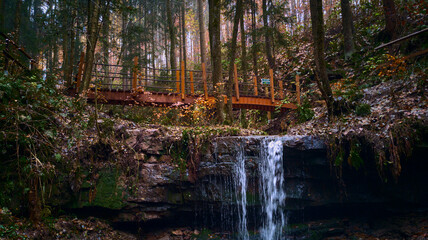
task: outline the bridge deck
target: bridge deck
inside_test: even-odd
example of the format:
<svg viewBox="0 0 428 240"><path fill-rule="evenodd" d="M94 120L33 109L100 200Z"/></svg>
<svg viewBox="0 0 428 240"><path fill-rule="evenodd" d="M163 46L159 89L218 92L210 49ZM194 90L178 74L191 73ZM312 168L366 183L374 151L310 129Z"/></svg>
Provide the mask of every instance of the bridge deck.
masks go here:
<svg viewBox="0 0 428 240"><path fill-rule="evenodd" d="M195 103L197 99L202 97L206 100L213 100L213 91L216 87L212 83L212 74L205 69L205 64L201 64L201 70L185 70L183 62L180 69L157 69L139 65L137 57L134 57L134 67L127 66L102 64L98 63L94 65L91 82L93 88L97 87L98 98L102 102L113 104L130 104L160 106L174 106L189 105ZM235 64L232 79L234 83L234 88L232 100L233 108L240 109L256 109L268 111L272 111L279 107L281 110L290 109L297 109L296 105L291 103L283 103L282 99L285 99L285 91L282 80L275 80L273 70L269 70L269 77L263 78L259 76L239 76ZM76 76L76 89L79 89L80 84L84 67L84 55L82 52ZM296 95L297 105L300 102L299 80L297 76L296 81ZM95 93L92 89L87 96L90 101L95 100ZM224 82L228 82L228 75L224 76ZM287 91L288 94L295 91ZM288 96L294 98L294 95Z"/></svg>
<svg viewBox="0 0 428 240"><path fill-rule="evenodd" d="M111 104L132 104L156 106L174 106L189 105L195 103L197 99L205 96L201 95L186 95L183 100L180 93L171 93L147 92L119 91L99 90L97 92L99 101ZM240 96L238 100L234 95L232 99L233 108L238 109L255 109L267 111L274 111L280 104L282 110L289 109L296 109L297 105L290 103L281 104L281 100L275 99L275 103L272 103L271 99L267 97L253 96ZM90 91L87 96L89 101L93 101L96 95L94 91ZM207 97L211 100L215 98L212 95Z"/></svg>

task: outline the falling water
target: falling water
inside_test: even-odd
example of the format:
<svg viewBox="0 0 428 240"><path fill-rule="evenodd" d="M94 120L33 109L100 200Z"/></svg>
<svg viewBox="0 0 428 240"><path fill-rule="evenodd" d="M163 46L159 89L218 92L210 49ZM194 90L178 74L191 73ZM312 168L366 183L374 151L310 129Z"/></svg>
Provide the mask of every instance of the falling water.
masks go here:
<svg viewBox="0 0 428 240"><path fill-rule="evenodd" d="M246 195L247 183L247 179L245 167L245 160L243 151L242 147L237 153L236 159L236 163L234 166L235 193L237 204L238 202L238 212L239 218L238 227L239 239L245 240L249 240L249 234L247 228L247 199Z"/></svg>
<svg viewBox="0 0 428 240"><path fill-rule="evenodd" d="M257 137L260 144L259 151L255 150L257 153L251 152L250 155L246 155L249 148L246 144L248 139L244 138L236 139L236 146L229 146L232 150L223 155L217 153L217 143L214 144L217 155L217 164L231 164L232 168L232 175L219 177L211 176L201 186L201 194L206 197L220 202L219 210L221 219L218 223L213 219L208 219L208 215L212 217L214 214L213 204L206 206L202 206L202 210L207 214L203 218L205 226L218 227L225 232L232 230L237 232L237 239L242 240L254 239L249 233L249 227L259 233L255 239L268 240L279 240L284 239L282 232L286 222L286 218L284 214L285 204L284 173L283 164L283 138L277 137ZM253 202L248 202L247 195L247 191L258 190L259 201L261 208L260 212L254 207L259 204ZM255 168L251 168L255 164L259 166ZM258 178L259 183L257 188L256 182Z"/></svg>
<svg viewBox="0 0 428 240"><path fill-rule="evenodd" d="M283 144L281 139L275 138L265 138L262 142L261 160L259 164L260 185L262 208L262 225L260 229L260 235L263 240L278 240L282 238L282 229L285 225L285 218L283 210L285 198L283 163Z"/></svg>

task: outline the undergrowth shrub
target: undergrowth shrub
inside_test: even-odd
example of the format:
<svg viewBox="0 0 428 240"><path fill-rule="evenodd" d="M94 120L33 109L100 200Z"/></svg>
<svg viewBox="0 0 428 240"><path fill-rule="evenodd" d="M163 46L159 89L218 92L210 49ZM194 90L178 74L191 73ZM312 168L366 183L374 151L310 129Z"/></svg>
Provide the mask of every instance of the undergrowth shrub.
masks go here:
<svg viewBox="0 0 428 240"><path fill-rule="evenodd" d="M359 116L367 116L371 114L371 106L368 104L362 103L364 104L361 104L357 105L356 109L355 110L356 115Z"/></svg>
<svg viewBox="0 0 428 240"><path fill-rule="evenodd" d="M297 110L297 114L299 123L302 123L308 121L312 119L314 115L314 111L311 108L311 106L309 100L306 98L304 98L301 105L298 106Z"/></svg>
<svg viewBox="0 0 428 240"><path fill-rule="evenodd" d="M52 183L56 176L56 168L55 164L61 161L61 150L58 146L58 140L61 134L59 129L61 122L70 117L63 111L72 107L74 103L62 95L51 85L36 75L7 76L0 75L0 150L0 206L9 207L13 213L22 214L29 214L32 219L39 219L47 206L48 193L52 190Z"/></svg>

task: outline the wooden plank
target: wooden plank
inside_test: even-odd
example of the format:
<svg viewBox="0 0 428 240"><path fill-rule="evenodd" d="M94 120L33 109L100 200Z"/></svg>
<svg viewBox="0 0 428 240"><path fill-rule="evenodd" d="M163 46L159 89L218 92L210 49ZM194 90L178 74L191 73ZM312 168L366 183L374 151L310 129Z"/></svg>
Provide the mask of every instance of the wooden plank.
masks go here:
<svg viewBox="0 0 428 240"><path fill-rule="evenodd" d="M239 103L239 85L238 81L237 66L238 65L234 64L234 77L236 97L236 98Z"/></svg>
<svg viewBox="0 0 428 240"><path fill-rule="evenodd" d="M170 106L177 103L180 99L180 96L178 94L174 94L158 93L154 92L149 94L140 93L130 98L130 91L109 91L108 89L104 89L104 90L97 91L100 97L102 95L109 104L132 104L139 103L145 105L150 105L158 107L165 106ZM271 103L271 99L268 97L249 97L241 96L240 102L237 102L235 97L232 98L232 103L234 108L247 109L257 109L267 111L275 111L275 105ZM198 96L187 96L183 102L183 104L192 104L197 100ZM298 107L294 104L286 103L281 106L283 110L284 109L295 109ZM95 93L93 91L88 94L88 100L93 101L95 97ZM209 99L214 99L213 97L209 97ZM253 102L257 100L257 103Z"/></svg>
<svg viewBox="0 0 428 240"><path fill-rule="evenodd" d="M273 70L274 69L269 69L270 80L271 100L273 104L275 101L274 85Z"/></svg>
<svg viewBox="0 0 428 240"><path fill-rule="evenodd" d="M205 63L202 63L202 77L204 85L204 93L205 99L207 102L208 98L207 82L207 77L206 72Z"/></svg>
<svg viewBox="0 0 428 240"><path fill-rule="evenodd" d="M258 85L257 81L257 77L255 76L253 77L254 83L254 90L255 96L258 96L258 86L257 83Z"/></svg>
<svg viewBox="0 0 428 240"><path fill-rule="evenodd" d="M181 97L183 101L185 97L185 70L184 61L182 61L181 64Z"/></svg>
<svg viewBox="0 0 428 240"><path fill-rule="evenodd" d="M297 104L300 105L300 97L301 99L300 92L300 79L299 75L296 75L296 92Z"/></svg>
<svg viewBox="0 0 428 240"><path fill-rule="evenodd" d="M133 73L132 88L134 92L135 91L137 87L137 79L138 63L138 58L136 55L133 60L134 64Z"/></svg>
<svg viewBox="0 0 428 240"><path fill-rule="evenodd" d="M76 87L76 92L79 92L79 90L82 78L83 72L84 59L85 55L84 52L81 52L79 63L77 78Z"/></svg>
<svg viewBox="0 0 428 240"><path fill-rule="evenodd" d="M190 83L191 91L191 95L194 95L194 84L193 71L190 71Z"/></svg>
<svg viewBox="0 0 428 240"><path fill-rule="evenodd" d="M179 93L180 91L180 70L176 70L176 92Z"/></svg>
<svg viewBox="0 0 428 240"><path fill-rule="evenodd" d="M279 94L281 99L284 99L283 83L283 81L281 80L279 80L279 92L280 90Z"/></svg>

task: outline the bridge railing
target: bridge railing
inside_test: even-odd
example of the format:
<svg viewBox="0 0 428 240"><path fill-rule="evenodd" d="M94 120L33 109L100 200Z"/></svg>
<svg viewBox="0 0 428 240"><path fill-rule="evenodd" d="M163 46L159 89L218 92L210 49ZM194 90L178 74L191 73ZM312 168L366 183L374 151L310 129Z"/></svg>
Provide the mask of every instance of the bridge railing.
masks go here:
<svg viewBox="0 0 428 240"><path fill-rule="evenodd" d="M23 70L28 71L33 70L37 68L37 61L30 56L25 50L16 43L8 36L2 32L0 32L0 35L4 41L0 41L2 47L1 47L4 58L4 70L8 72L13 74L19 72L19 70Z"/></svg>
<svg viewBox="0 0 428 240"><path fill-rule="evenodd" d="M212 95L214 88L212 81L212 72L207 71L205 64L201 64L201 70L189 70L184 68L184 63L180 63L180 68L176 69L169 69L155 68L138 65L138 57L134 57L133 63L133 67L118 65L96 63L93 69L92 79L92 83L104 90L113 91L155 92L180 95L183 100L187 96L203 96L207 99L209 95ZM274 78L274 74L272 70L269 71L269 76L257 76L249 74L245 76L239 75L235 64L233 79L234 84L233 95L238 102L240 97L255 96L266 98L267 96L274 103L279 100L287 99L300 104L300 87L298 75L295 84L296 90L285 90L284 83L281 79ZM226 74L222 74L225 81L230 77ZM81 64L79 64L79 72L81 68Z"/></svg>

